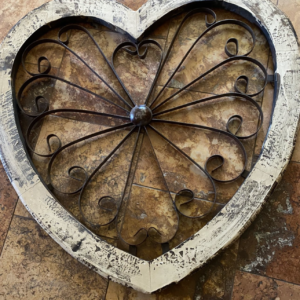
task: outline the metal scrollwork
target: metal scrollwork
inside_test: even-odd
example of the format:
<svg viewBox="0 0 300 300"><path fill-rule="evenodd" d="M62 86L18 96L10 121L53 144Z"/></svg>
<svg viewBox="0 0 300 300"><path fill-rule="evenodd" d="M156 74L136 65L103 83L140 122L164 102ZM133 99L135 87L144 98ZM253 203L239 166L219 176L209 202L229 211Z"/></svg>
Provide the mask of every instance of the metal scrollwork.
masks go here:
<svg viewBox="0 0 300 300"><path fill-rule="evenodd" d="M179 25L166 51L158 42L152 39L145 39L137 44L130 41L123 42L116 47L110 61L105 55L88 29L78 25L68 25L59 30L58 39L44 39L31 43L25 50L22 56L22 65L31 78L22 85L17 94L16 102L21 112L33 119L26 132L26 143L31 152L50 159L47 171L50 188L64 194L78 194L78 206L84 222L94 228L99 228L115 221L119 238L132 247L144 242L147 237L166 248L166 244L173 238L178 230L180 215L190 218L203 218L211 212L217 200L216 182L220 183L232 182L241 176L245 170L247 162L247 154L241 140L249 139L257 134L263 123L263 113L261 107L253 98L263 92L268 81L266 68L258 61L249 56L255 47L256 39L254 32L246 23L236 20L224 20L218 21L215 12L207 8L197 8L187 13ZM227 58L198 76L186 85L179 88L172 94L164 98L164 92L181 68L194 48L208 33L223 25L235 25L248 32L251 37L251 49L244 54L240 53L239 41L235 38L229 38L223 48ZM116 98L112 100L70 81L56 75L51 75L51 61L45 56L38 57L37 65L39 70L35 73L28 70L25 63L27 55L37 46L44 44L55 44L67 50L89 69L107 88ZM37 152L31 142L31 136L35 128L47 117L63 114L101 117L118 120L117 125L90 134L64 144L58 133L49 134L47 138L48 152L42 153ZM148 214L155 208L154 203L145 213L143 207L135 208L140 210L141 220L135 223L135 232L130 231L126 223L130 217L127 210L128 203L147 196L134 191L133 181L134 173L140 158L141 146L143 142L147 143L147 149L154 159L160 173L161 182L164 187L163 192L156 192L155 197L163 197L163 204L157 200L157 206L163 205L164 212L159 215L163 220L157 221ZM171 107L167 105L188 89L222 67L237 62L251 64L264 75L264 83L258 91L249 92L252 82L248 76L241 74L234 83L234 91L202 98L183 104ZM21 100L25 91L34 83L47 79L55 80L94 96L99 101L104 102L115 108L119 113L104 112L67 108L58 108L52 109L50 101L41 95L36 97L30 109L23 107ZM197 106L219 102L233 98L249 105L257 113L259 122L256 130L245 135L240 131L245 125L242 115L232 114L222 128L209 127L202 124L188 123L172 119L173 113L186 112ZM120 51L125 51L131 56L142 60L147 58L149 47L156 47L160 53L156 74L143 104L137 105L116 70L115 62ZM225 150L239 152L242 167L230 176L221 175L228 158L221 152L208 156L202 165L189 155L178 141L182 132L188 133L190 129L196 134L213 134L233 145L234 150ZM170 55L171 50L183 27L192 16L199 13L205 15L206 30L198 36L160 90L155 94L155 86ZM93 42L124 92L120 93L100 75L79 55L69 47L71 36L69 32L74 29L81 31ZM88 169L77 162L76 149L87 143L112 135L119 135L112 139L105 154L94 167ZM121 164L122 176L112 177L116 185L107 187L101 176L108 170L114 176L113 168ZM66 182L72 183L63 187L57 183L60 175L59 162L68 156L72 158L63 172ZM172 173L172 169L163 158L163 151L173 158L178 166L176 176ZM172 128L175 139L166 128ZM203 212L203 201L207 207ZM232 130L233 123L239 124ZM156 201L150 197L147 202ZM146 218L152 219L147 223Z"/></svg>

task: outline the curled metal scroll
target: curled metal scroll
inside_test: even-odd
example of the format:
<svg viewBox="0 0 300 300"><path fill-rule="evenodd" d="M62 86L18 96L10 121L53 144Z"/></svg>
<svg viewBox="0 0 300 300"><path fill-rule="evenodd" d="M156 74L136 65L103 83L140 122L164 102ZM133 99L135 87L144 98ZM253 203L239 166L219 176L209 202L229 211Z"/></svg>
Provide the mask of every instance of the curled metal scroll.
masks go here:
<svg viewBox="0 0 300 300"><path fill-rule="evenodd" d="M187 13L179 25L169 46L165 53L162 46L154 39L145 39L137 44L130 41L123 42L115 48L111 60L107 58L99 45L87 29L78 25L68 25L59 30L58 39L41 39L30 44L22 55L22 63L25 70L31 77L20 88L17 95L16 102L21 112L27 116L34 118L28 128L26 135L26 143L29 150L36 155L50 158L47 171L49 187L63 194L79 194L78 206L84 222L94 228L99 228L116 221L119 238L131 246L137 246L149 237L166 249L166 244L174 237L178 229L180 216L191 218L204 218L212 212L217 198L215 182L231 182L240 177L246 169L247 155L241 140L249 139L257 134L263 123L263 113L259 104L252 98L264 91L268 80L267 71L260 62L248 56L254 50L256 39L253 29L243 22L236 20L225 20L217 21L217 17L213 10L206 8L197 8ZM133 179L140 152L139 144L146 138L149 142L149 149L160 171L161 181L164 185L170 214L170 235L153 222L137 227L126 238L122 232L128 230L125 225L127 204L133 199ZM249 50L244 54L240 54L239 40L233 37L227 40L224 49L227 58L203 73L168 97L163 99L163 92L169 85L199 41L214 29L230 24L237 26L249 33L252 40ZM225 180L218 178L214 173L222 171L227 158L218 153L211 154L202 166L174 141L163 133L163 126L174 126L171 128L186 128L213 133L235 145L240 152L242 167L238 173ZM110 91L117 99L111 100L88 89L58 76L50 74L52 69L51 62L45 55L37 59L37 74L28 70L25 63L27 55L36 47L43 44L55 44L67 50L91 71ZM236 62L245 62L254 66L261 71L264 77L263 87L253 93L248 93L251 83L249 77L242 74L235 80L233 92L203 98L170 108L166 108L167 104L194 84L226 65L230 65ZM58 133L49 134L45 141L47 145L45 153L38 153L31 142L31 136L35 128L46 118L63 114L84 115L99 118L109 118L121 121L120 125L101 130L64 144ZM194 108L198 105L213 103L217 100L221 102L231 98L243 100L257 112L259 123L256 130L246 135L240 133L244 126L243 117L234 113L222 128L209 127L202 124L179 122L172 119L172 114ZM65 108L52 108L50 100L41 95L36 96L30 109L24 107L22 101L25 91L34 84L45 79L57 81L94 96L99 101L107 103L119 111L119 114L99 112L95 110L88 110ZM137 105L116 70L115 62L120 52L124 51L143 60L147 58L149 47L154 47L160 51L160 58L155 76L143 105ZM121 131L125 132L110 151L93 170L88 170L77 161L78 157L72 157L72 163L66 168L64 176L77 184L73 190L62 190L53 181L53 168L61 156L76 147L107 135L115 135ZM196 14L204 14L207 29L199 35L157 94L155 96L155 87L177 38L187 21ZM101 185L99 189L100 193L93 201L98 211L92 220L85 212L89 205L83 205L83 199L88 199L96 177L107 169L114 167L112 161L121 156L126 146L132 152L128 154L120 189L117 195L110 194L102 195ZM194 175L188 174L195 180L204 181L213 197L208 200L197 196L197 192L188 186L175 189L168 174L169 170L162 159L156 140L161 140L167 149L186 165L196 170ZM92 41L123 90L125 98L116 90L79 55L69 47L71 37L70 30L80 30ZM197 205L203 201L209 206L203 213ZM238 122L238 127L232 132L231 127L233 122ZM189 213L187 207L194 207L193 213ZM209 170L209 165L216 161L215 166ZM244 92L238 85L244 82ZM57 142L53 150L51 145L54 140ZM229 44L234 45L234 51L230 50ZM210 23L207 17L214 18Z"/></svg>

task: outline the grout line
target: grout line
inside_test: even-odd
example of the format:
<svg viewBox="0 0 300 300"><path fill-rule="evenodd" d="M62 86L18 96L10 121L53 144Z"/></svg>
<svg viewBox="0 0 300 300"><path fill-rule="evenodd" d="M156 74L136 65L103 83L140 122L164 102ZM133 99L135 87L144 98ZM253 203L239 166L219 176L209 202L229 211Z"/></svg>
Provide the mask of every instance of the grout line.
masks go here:
<svg viewBox="0 0 300 300"><path fill-rule="evenodd" d="M138 187L150 189L154 190L168 193L168 191L167 190L163 190L156 188L150 187L135 183L133 183L132 186L136 186ZM204 201L209 203L213 203L214 202L206 199L204 199L195 197L194 199ZM224 206L227 204L216 202L214 203L220 205L222 206ZM177 194L174 192L170 192L170 194L175 195Z"/></svg>
<svg viewBox="0 0 300 300"><path fill-rule="evenodd" d="M181 92L186 92L199 93L209 95L215 96L219 95L223 95L221 94L214 93L210 92L200 91L190 88L188 88L186 89ZM167 86L166 89L174 89L179 90L180 88L169 86ZM261 103L263 102L259 100L259 99L257 100L256 101L256 102ZM163 87L162 85L158 85L158 87Z"/></svg>
<svg viewBox="0 0 300 300"><path fill-rule="evenodd" d="M212 95L216 96L214 95L220 95L215 93L210 92L200 91L193 89L188 88L182 91L187 91L196 93L200 93L205 94ZM174 89L179 90L182 88L179 88L171 86L166 86L166 89ZM161 85L157 85L157 87L164 87Z"/></svg>
<svg viewBox="0 0 300 300"><path fill-rule="evenodd" d="M108 292L109 285L111 281L111 280L108 275L107 279L107 283L106 287L105 292L102 299L105 300Z"/></svg>
<svg viewBox="0 0 300 300"><path fill-rule="evenodd" d="M157 189L159 188L150 187L135 183L131 184L134 186L150 189L158 191L167 192L169 192L167 190Z"/></svg>
<svg viewBox="0 0 300 300"><path fill-rule="evenodd" d="M232 300L233 299L233 295L235 283L237 275L236 272L237 274L237 267L234 271L234 276L233 285L231 290L230 297L229 299Z"/></svg>
<svg viewBox="0 0 300 300"><path fill-rule="evenodd" d="M239 251L240 243L240 239L238 239L237 242L238 242L237 253L236 259L234 265L234 273L233 282L230 295L230 299L232 299L234 289L234 285L236 278L236 274L238 269L238 265Z"/></svg>
<svg viewBox="0 0 300 300"><path fill-rule="evenodd" d="M258 276L260 276L265 278L274 280L286 283L290 285L300 286L300 282L299 284L291 282L281 279L280 279L273 277L261 274L257 274L253 272L250 272L239 269L239 271L245 273L250 274L256 276L260 277Z"/></svg>
<svg viewBox="0 0 300 300"><path fill-rule="evenodd" d="M9 225L6 232L4 240L2 247L0 251L0 259L1 259L4 247L5 247L5 244L7 239L8 233L10 230L11 224L13 219L15 215L14 213L18 202L19 200L19 196L18 196L13 210L12 215L10 220Z"/></svg>
<svg viewBox="0 0 300 300"><path fill-rule="evenodd" d="M289 164L292 163L300 164L300 161L296 161L291 159L289 162ZM299 134L299 138L300 140L300 136ZM294 149L293 152L295 149L294 147Z"/></svg>

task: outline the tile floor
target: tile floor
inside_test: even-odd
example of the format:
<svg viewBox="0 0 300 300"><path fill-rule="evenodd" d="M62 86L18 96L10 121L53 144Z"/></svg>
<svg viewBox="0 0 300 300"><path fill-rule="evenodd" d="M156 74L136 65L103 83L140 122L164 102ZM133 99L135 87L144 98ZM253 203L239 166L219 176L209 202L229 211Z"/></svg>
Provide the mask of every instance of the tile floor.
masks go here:
<svg viewBox="0 0 300 300"><path fill-rule="evenodd" d="M293 300L300 299L300 273L299 244L300 234L298 229L300 189L300 143L298 139L292 159L281 181L263 210L254 222L239 240L205 266L180 282L152 295L145 295L102 278L79 263L67 254L50 238L41 229L23 207L10 184L1 166L0 173L0 299L150 299L289 299ZM89 80L82 82L76 70L78 62L65 53L60 53L58 49L48 54L54 62L52 72L87 85L92 90L109 94L103 85L95 83L93 76L86 73ZM0 40L4 37L12 26L25 14L47 1L26 1L20 2L0 1ZM272 103L272 89L268 86L263 96L255 98L262 106L266 119L257 138L244 143L251 163L258 156L267 129ZM77 124L87 123L86 128L80 127L81 135L87 130L91 132L112 124L82 119L47 118L47 128L71 128L65 136L66 142L70 138L78 137ZM147 158L138 167L134 180L138 196L140 186L149 186L163 190L158 179L151 173L145 177L145 171L152 164L151 155L147 155L147 144L141 154ZM196 85L182 97L176 101L183 103L213 93L220 75L213 77L204 87ZM133 66L124 65L121 56L117 68L120 74L126 74L124 80L128 82L128 88L136 99L141 99L148 86L144 85L147 80L131 86L132 74L124 72ZM176 63L193 40L199 28L192 20L183 38L178 41L174 55ZM300 0L273 0L290 18L299 34L300 28L296 7L300 5ZM166 96L190 80L192 75L201 70L193 65L187 65L165 91ZM258 50L252 54L268 68L268 73L272 72L271 58L263 36L256 32L258 36ZM168 44L178 20L166 26L161 26L150 35L163 46ZM241 180L225 187L218 186L218 206L222 207L232 196L242 182ZM188 233L179 232L171 244L172 248L186 238L183 234L190 234L200 229L208 219L195 224L182 218L183 226L188 229ZM59 96L62 92L71 94L62 84L56 84L56 89L52 90L53 83L49 82L46 86L45 93L57 101L50 102L56 109L62 101ZM120 38L109 31L97 38L104 39L105 51L111 52L115 44L121 42ZM153 255L159 255L161 249L153 247L151 252L148 251L150 245L146 243L139 250L140 256L146 259L151 259ZM115 231L111 228L104 228L99 234L112 244L117 244ZM71 197L60 200L65 207L80 218L73 198ZM145 63L141 66L139 75L144 78L151 78L151 70L156 67ZM42 177L47 162L34 155L33 159ZM50 133L44 132L43 126L35 143L40 152L45 148L41 140ZM126 1L119 1L135 10L147 1ZM214 112L209 107L200 111L191 119L204 115L211 114L210 120L215 119ZM207 50L202 62L207 67L214 64L214 59ZM94 102L92 97L80 95L86 101L77 108L86 109ZM34 57L28 57L26 64L28 69L36 68ZM20 69L17 80L18 84L26 79L26 74ZM166 64L166 70L161 80L173 69L171 62ZM230 72L229 79L236 78L237 69ZM93 156L88 162L83 154L85 165L92 165ZM219 89L232 89L226 82ZM77 33L76 38L82 41L83 37ZM225 103L226 109L230 109L230 103ZM99 105L98 111L107 108ZM178 118L189 117L178 114ZM92 47L86 42L86 49ZM38 49L31 55L38 55ZM27 121L22 119L25 128ZM221 120L215 126L222 124L222 117ZM208 48L214 44L208 43ZM241 107L239 113L244 113ZM71 64L73 70L68 69ZM168 127L164 132L168 134ZM108 140L107 145L113 142ZM115 113L121 112L116 109Z"/></svg>

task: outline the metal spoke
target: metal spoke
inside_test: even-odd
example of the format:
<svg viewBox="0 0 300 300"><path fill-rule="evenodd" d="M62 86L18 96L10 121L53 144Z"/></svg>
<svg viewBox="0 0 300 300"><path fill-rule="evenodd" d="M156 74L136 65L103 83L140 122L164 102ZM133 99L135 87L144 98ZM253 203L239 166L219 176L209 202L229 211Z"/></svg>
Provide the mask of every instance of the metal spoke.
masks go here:
<svg viewBox="0 0 300 300"><path fill-rule="evenodd" d="M241 26L247 30L251 35L253 40L253 44L252 47L249 52L242 56L248 56L253 50L255 46L256 40L255 34L254 33L252 29L246 24L240 21L236 20L224 20L209 25L208 29L203 32L195 41L186 53L172 74L162 88L158 94L154 99L150 105L151 108L153 104L154 104L167 86L170 82L181 66L200 39L213 29L219 26L227 24L232 24ZM175 40L183 24L190 16L189 13L184 19L177 30L171 44L168 53L169 56L170 48L172 47ZM234 56L230 54L227 49L227 45L226 44L225 50L226 54L230 56Z"/></svg>
<svg viewBox="0 0 300 300"><path fill-rule="evenodd" d="M86 222L94 227L98 227L107 225L115 220L120 210L123 200L127 185L130 174L130 172L132 165L135 151L136 151L137 144L140 134L140 128L139 128L131 159L128 171L128 173L126 182L122 196L120 204L118 206L117 212L115 215L113 219L111 219L109 223L98 225L100 224L94 224L87 219L84 214L81 207L81 202L83 194L88 184L97 172L105 165L108 160L114 156L116 152L125 142L132 134L136 129L136 127L134 127L118 144L110 153L101 163L92 173L85 182L81 190L78 202L81 214L85 221Z"/></svg>
<svg viewBox="0 0 300 300"><path fill-rule="evenodd" d="M125 51L131 55L137 55L140 59L144 59L147 55L148 50L147 46L143 53L140 53L141 48L146 45L148 44L152 44L159 48L162 54L159 62L158 69L159 71L162 62L163 56L163 50L161 46L157 41L150 39L144 39L146 40L142 40L139 44L135 44L129 41L119 44L114 51L112 57L112 66L115 70L115 66L114 65L115 59L120 49L124 49ZM147 103L150 96L157 80L158 76L158 72L157 70L156 75L154 81L153 81L145 101L145 105ZM121 79L118 77L120 82L124 89L126 89L126 88ZM131 47L136 50L130 50L130 46ZM115 72L117 77L118 76L116 70Z"/></svg>
<svg viewBox="0 0 300 300"><path fill-rule="evenodd" d="M139 149L137 149L138 139L137 139L134 153L133 154L131 163L130 167L130 171L132 168L133 170L131 175L131 171L128 175L127 180L122 198L122 200L119 209L118 215L119 215L121 211L126 211L128 206L128 201L124 204L124 200L125 198L130 199L131 194L132 190L133 181L135 176L137 167L139 160L144 137L142 137L142 139L141 144ZM122 237L121 233L123 228L124 222L124 221L119 218L118 223L122 222L120 226L117 225L118 234L118 238L124 242L124 243L128 244ZM131 244L129 244L130 247L134 247L135 251L137 245ZM133 163L135 155L137 157L135 162L135 166L133 168ZM141 127L139 127L139 137L140 135ZM131 253L136 256L136 252L135 254ZM125 206L123 208L122 205L124 205ZM130 183L128 182L131 181Z"/></svg>
<svg viewBox="0 0 300 300"><path fill-rule="evenodd" d="M123 129L129 127L129 126L133 126L132 123L128 123L110 128L108 129L102 130L89 135L85 136L58 148L54 153L46 154L41 154L36 152L30 147L29 143L29 139L30 133L32 129L35 124L35 119L30 125L28 128L26 135L26 144L30 151L35 154L42 157L51 157L51 160L55 158L59 153L67 148L72 146L78 143L91 138L107 133L117 130ZM58 139L59 139L56 135L54 136ZM61 146L61 141L60 144Z"/></svg>
<svg viewBox="0 0 300 300"><path fill-rule="evenodd" d="M152 111L154 111L166 103L177 95L183 91L187 89L192 85L203 78L211 73L215 70L224 65L233 61L247 61L253 63L259 67L262 71L263 72L265 77L264 79L264 83L262 89L257 92L253 94L248 94L248 96L252 97L257 95L263 92L268 81L267 71L263 65L258 61L252 58L244 56L236 56L229 58L218 64L214 67L202 74L192 81L183 87L181 88L159 104L152 109ZM236 87L236 82L235 84L235 89ZM237 80L240 79L239 77Z"/></svg>
<svg viewBox="0 0 300 300"><path fill-rule="evenodd" d="M230 182L235 180L241 176L245 170L247 163L247 154L245 149L243 145L239 139L236 136L229 132L223 131L222 130L210 127L199 125L187 123L173 121L163 120L154 119L153 122L161 122L161 123L177 125L182 126L194 128L203 129L210 131L216 132L221 134L227 136L235 141L239 146L242 151L244 158L244 162L242 171L234 178L230 180L219 180L211 175L208 175L216 181L223 182ZM156 129L153 126L149 125L151 128L165 139L171 144L175 147L179 148L176 146L168 139L161 133ZM205 170L205 172L203 168L199 166L203 171L208 174L207 170ZM184 151L180 150L181 153L184 153ZM190 158L194 163L196 163L195 161ZM207 159L209 160L213 157L211 157ZM188 157L185 153L184 155ZM220 156L223 160L224 158Z"/></svg>
<svg viewBox="0 0 300 300"><path fill-rule="evenodd" d="M94 137L107 133L126 128L127 127L132 126L132 124L123 124L125 125L118 126L104 130L95 133L76 140L67 144L64 146L59 147L53 154L51 154L51 158L48 165L47 174L50 181L50 185L55 189L52 184L51 177L51 169L55 159L61 152L74 145L78 143L88 139ZM122 140L112 151L103 161L96 169L87 179L82 187L81 187L75 191L70 193L65 193L66 194L73 194L77 193L82 190L85 185L86 185L87 181L90 181L92 175L96 173L96 172L121 146L129 137L131 134L135 129L135 126L130 132L129 134L125 136ZM43 155L37 154L40 156L49 157L50 155ZM77 168L79 167L77 166L73 166L72 168L76 167ZM64 193L64 192L57 190L61 193Z"/></svg>
<svg viewBox="0 0 300 300"><path fill-rule="evenodd" d="M153 131L161 137L174 148L182 155L186 158L204 173L210 181L210 182L212 185L214 192L214 198L212 202L212 204L210 208L206 213L201 216L201 218L206 216L210 213L213 208L213 207L216 202L216 195L217 195L216 191L216 187L212 177L211 176L207 171L203 168L194 160L183 151L171 141L160 132L152 126L150 125L148 125ZM182 214L177 208L175 204L173 205L175 206L177 211L178 211ZM192 198L189 202L192 201L194 198L194 194ZM162 171L163 178L165 176L163 172ZM166 180L165 181L167 186L168 186ZM190 216L186 215L184 215L188 217ZM199 218L199 216L196 217Z"/></svg>
<svg viewBox="0 0 300 300"><path fill-rule="evenodd" d="M157 79L160 74L168 58L175 41L184 23L193 15L197 13L201 13L202 12L210 14L212 17L213 15L214 20L212 23L208 23L207 15L205 15L206 26L208 27L212 25L216 22L216 14L211 10L207 8L198 8L193 10L188 13L187 14L181 22L175 33L173 38L167 51L160 68L157 73ZM153 107L152 106L155 102L162 92L163 91L160 91L153 101L150 103L149 107ZM168 81L169 81L173 78L170 77ZM165 85L166 85L169 83L167 82ZM171 75L173 77L174 75L175 74ZM192 50L191 48L190 52ZM179 65L178 69L180 67Z"/></svg>
<svg viewBox="0 0 300 300"><path fill-rule="evenodd" d="M99 112L82 110L72 109L59 109L55 110L47 111L41 114L32 121L29 126L26 133L26 143L28 148L34 153L40 156L46 157L50 157L52 154L45 155L36 153L31 147L29 141L32 130L38 122L42 120L44 117L57 113L79 113L95 115L99 116L110 117L119 119L123 119L129 121L129 118L124 116L120 116L112 114L101 113ZM112 131L113 130L123 129L123 127L117 127L113 127ZM132 125L131 123L127 123L125 127ZM99 131L98 134L102 134ZM56 135L54 136L59 139Z"/></svg>
<svg viewBox="0 0 300 300"><path fill-rule="evenodd" d="M257 129L253 134L246 136L240 137L242 136L236 136L237 138L242 139L247 139L257 134L261 127L263 123L263 113L262 109L257 102L250 97L244 94L234 93L229 93L225 94L217 95L197 100L172 108L153 114L153 117L161 116L161 115L176 111L182 109L201 103L209 102L209 101L226 97L238 97L242 98L247 101L248 101L255 106L259 113L259 125ZM153 121L158 121L154 119ZM237 115L234 117L238 117ZM228 128L228 124L227 122L227 126Z"/></svg>
<svg viewBox="0 0 300 300"><path fill-rule="evenodd" d="M39 113L34 114L31 114L25 111L22 106L20 101L23 93L27 86L33 82L39 79L46 78L51 79L58 80L83 91L100 99L117 107L123 110L128 113L129 113L129 111L123 107L93 92L69 81L53 75L44 74L42 75L37 75L29 79L23 84L19 90L16 101L18 106L23 113L29 116L35 117L39 115Z"/></svg>
<svg viewBox="0 0 300 300"><path fill-rule="evenodd" d="M167 190L167 192L172 203L172 205L175 211L177 212L177 210L177 209L174 203L169 187L166 180L165 176L158 158L155 151L154 147L147 129L147 126L144 126L144 129L146 133L150 143L152 152L155 158L156 163L159 168L161 176L162 176L164 184ZM174 237L178 229L179 223L179 219L178 212L177 214L177 229L173 237ZM164 243L168 242L169 241L165 241ZM169 239L170 241L171 239L171 238Z"/></svg>
<svg viewBox="0 0 300 300"><path fill-rule="evenodd" d="M100 224L94 224L87 220L82 210L81 206L81 202L83 194L87 186L96 173L108 162L108 160L114 156L116 152L125 142L132 134L135 131L136 127L134 127L118 144L110 153L99 165L92 173L87 179L84 184L80 190L81 190L78 202L80 211L82 216L85 221L94 227L97 227L106 225L110 223L114 220L117 215L117 213L114 217L109 223L98 225Z"/></svg>
<svg viewBox="0 0 300 300"><path fill-rule="evenodd" d="M132 106L128 104L126 100L114 89L91 67L75 52L66 45L69 41L69 36L66 41L62 42L61 40L48 39L44 39L36 41L29 45L25 50L22 56L22 62L23 66L27 73L33 76L38 74L30 72L26 69L25 60L26 56L30 51L32 49L38 45L48 43L57 44L63 47L69 51L78 59L96 76L118 97L118 99L122 101L127 107L131 108ZM73 29L84 31L91 39L104 59L111 69L118 80L119 78L112 67L110 63L95 40L91 35L88 30L81 26L77 25L68 25L60 30L59 35L59 39L62 34L67 31ZM39 72L40 70L40 62L44 60L48 61L48 67L44 73L48 73L51 69L51 64L49 60L45 57L39 57L38 62ZM125 92L128 93L126 89L125 88ZM131 97L129 96L129 97L131 101ZM122 86L121 82L120 83Z"/></svg>

